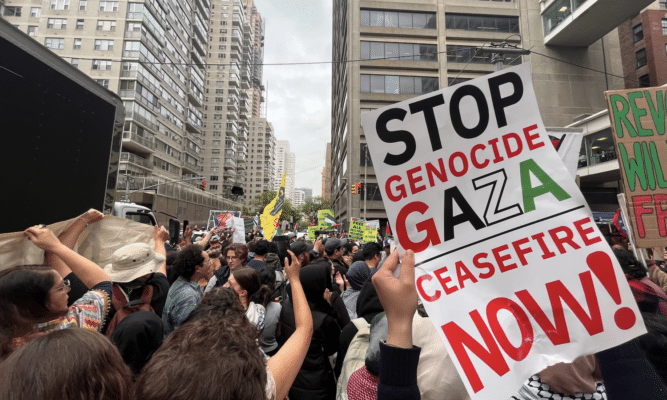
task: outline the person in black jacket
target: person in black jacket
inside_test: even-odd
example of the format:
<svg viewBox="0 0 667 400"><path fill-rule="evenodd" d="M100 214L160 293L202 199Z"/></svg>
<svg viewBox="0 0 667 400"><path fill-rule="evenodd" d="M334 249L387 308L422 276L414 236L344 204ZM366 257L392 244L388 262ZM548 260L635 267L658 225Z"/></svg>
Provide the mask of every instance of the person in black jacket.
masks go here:
<svg viewBox="0 0 667 400"><path fill-rule="evenodd" d="M299 276L313 317L313 336L305 359L289 393L289 399L294 400L329 400L335 398L335 380L332 366L328 358L337 351L341 329L337 321L337 313L324 297L327 283L327 275L320 266L309 266L302 269ZM277 338L280 345L284 344L295 330L294 310L290 298L283 302L280 319L281 335Z"/></svg>

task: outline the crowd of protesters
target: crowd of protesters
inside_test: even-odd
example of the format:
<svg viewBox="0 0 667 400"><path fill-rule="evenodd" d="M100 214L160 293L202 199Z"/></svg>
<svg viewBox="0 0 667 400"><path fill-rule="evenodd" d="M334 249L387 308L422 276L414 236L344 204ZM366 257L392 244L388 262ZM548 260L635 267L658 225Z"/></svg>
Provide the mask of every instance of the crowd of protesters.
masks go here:
<svg viewBox="0 0 667 400"><path fill-rule="evenodd" d="M117 249L104 269L72 250L86 227L101 220L104 216L93 209L71 223L57 236L43 225L29 228L24 232L32 244L45 251L42 265L22 265L0 270L0 399L246 399L297 400L362 399L468 399L468 393L433 325L418 301L415 285L414 253L406 251L398 278L399 257L390 240L367 243L352 242L341 233L311 241L291 235L286 258L276 242L265 240L256 229L246 237L247 243L232 243L232 233L221 226L196 239L188 226L177 249L165 250L169 235L163 227L155 227L154 244L132 243ZM648 333L624 345L547 368L529 378L511 399L667 399L667 273L652 260L646 269L628 249L622 238L614 237L611 243L644 318Z"/></svg>

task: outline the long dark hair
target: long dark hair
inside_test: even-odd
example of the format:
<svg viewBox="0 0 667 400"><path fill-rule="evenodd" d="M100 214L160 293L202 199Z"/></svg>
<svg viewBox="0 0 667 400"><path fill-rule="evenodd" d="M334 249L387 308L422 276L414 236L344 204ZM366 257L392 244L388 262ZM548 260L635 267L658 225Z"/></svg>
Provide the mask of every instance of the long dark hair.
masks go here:
<svg viewBox="0 0 667 400"><path fill-rule="evenodd" d="M129 400L131 391L131 373L129 368L124 362L117 348L103 335L80 328L60 329L33 340L10 355L2 364L2 372L0 376L0 400L24 400L39 399L48 400L71 399L117 400Z"/></svg>
<svg viewBox="0 0 667 400"><path fill-rule="evenodd" d="M256 293L254 301L255 303L263 305L265 307L272 301L277 297L275 292L276 278L276 272L272 269L268 267L264 267L258 271L261 283L267 287L268 287L268 294L264 295L263 290Z"/></svg>
<svg viewBox="0 0 667 400"><path fill-rule="evenodd" d="M624 273L628 275L634 279L640 279L644 278L647 274L647 272L643 265L635 256L630 250L617 249L613 250L613 251Z"/></svg>
<svg viewBox="0 0 667 400"><path fill-rule="evenodd" d="M273 292L267 285L263 285L258 274L254 269L247 267L240 267L233 271L232 274L237 283L247 292L247 297L249 301L253 301L257 300L259 305L260 304L264 305L268 303Z"/></svg>
<svg viewBox="0 0 667 400"><path fill-rule="evenodd" d="M60 315L52 312L47 305L49 294L55 283L54 268L42 265L19 265L0 272L0 361L6 357L11 351L11 342L14 337L27 333L33 324L54 319Z"/></svg>

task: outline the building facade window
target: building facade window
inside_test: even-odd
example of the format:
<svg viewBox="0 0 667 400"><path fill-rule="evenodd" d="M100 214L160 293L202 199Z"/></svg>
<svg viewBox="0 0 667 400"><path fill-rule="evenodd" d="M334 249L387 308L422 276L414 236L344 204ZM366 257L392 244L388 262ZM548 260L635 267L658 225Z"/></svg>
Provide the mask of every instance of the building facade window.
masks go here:
<svg viewBox="0 0 667 400"><path fill-rule="evenodd" d="M45 47L52 49L59 50L64 49L64 45L65 39L63 38L46 38L44 43Z"/></svg>
<svg viewBox="0 0 667 400"><path fill-rule="evenodd" d="M395 76L389 75L373 75L361 74L361 93L368 93L401 94L420 94L427 93L438 90L438 77L432 77Z"/></svg>
<svg viewBox="0 0 667 400"><path fill-rule="evenodd" d="M80 59L76 58L72 58L71 61L71 65L72 65L77 68L79 68Z"/></svg>
<svg viewBox="0 0 667 400"><path fill-rule="evenodd" d="M667 19L662 19L661 24L662 22L662 31L663 35L667 35Z"/></svg>
<svg viewBox="0 0 667 400"><path fill-rule="evenodd" d="M82 19L77 19L76 24L76 29L79 30L83 30L84 26L84 20Z"/></svg>
<svg viewBox="0 0 667 400"><path fill-rule="evenodd" d="M481 55L476 47L469 46L447 45L447 62L464 63L471 63L486 64L490 62L488 55Z"/></svg>
<svg viewBox="0 0 667 400"><path fill-rule="evenodd" d="M110 12L117 12L119 3L118 1L100 1L99 6L99 11Z"/></svg>
<svg viewBox="0 0 667 400"><path fill-rule="evenodd" d="M97 30L106 31L115 31L116 29L116 21L114 20L98 20L97 23Z"/></svg>
<svg viewBox="0 0 667 400"><path fill-rule="evenodd" d="M650 87L650 78L649 74L646 74L639 77L639 87Z"/></svg>
<svg viewBox="0 0 667 400"><path fill-rule="evenodd" d="M659 0L659 7L662 9L667 9L667 0Z"/></svg>
<svg viewBox="0 0 667 400"><path fill-rule="evenodd" d="M109 87L109 79L96 79L96 82L104 87L108 89Z"/></svg>
<svg viewBox="0 0 667 400"><path fill-rule="evenodd" d="M95 70L111 70L112 61L110 60L104 60L94 59L92 63L92 69Z"/></svg>
<svg viewBox="0 0 667 400"><path fill-rule="evenodd" d="M47 28L50 29L66 29L67 23L67 19L52 18L48 18L47 23Z"/></svg>
<svg viewBox="0 0 667 400"><path fill-rule="evenodd" d="M360 18L361 26L382 27L416 28L421 29L436 29L437 26L435 13L399 12L395 11L362 9L360 12Z"/></svg>
<svg viewBox="0 0 667 400"><path fill-rule="evenodd" d="M636 52L636 54L637 68L641 68L647 64L647 60L646 51L645 49L642 49Z"/></svg>
<svg viewBox="0 0 667 400"><path fill-rule="evenodd" d="M406 61L437 61L437 45L402 43L388 43L378 42L360 41L360 58L365 60L368 59L384 59Z"/></svg>
<svg viewBox="0 0 667 400"><path fill-rule="evenodd" d="M70 6L70 0L51 0L50 3L50 7L51 9L62 10L68 10Z"/></svg>
<svg viewBox="0 0 667 400"><path fill-rule="evenodd" d="M30 17L40 17L41 13L41 7L31 7L30 12Z"/></svg>
<svg viewBox="0 0 667 400"><path fill-rule="evenodd" d="M510 16L493 16L470 14L457 14L447 13L445 17L446 28L454 30L479 31L509 33L519 33L519 18Z"/></svg>
<svg viewBox="0 0 667 400"><path fill-rule="evenodd" d="M632 28L633 34L633 42L636 43L644 39L642 24L638 24ZM665 24L665 20L663 20L663 32L664 34Z"/></svg>
<svg viewBox="0 0 667 400"><path fill-rule="evenodd" d="M108 51L113 50L114 44L114 40L108 40L96 39L95 42L95 50L99 50Z"/></svg>
<svg viewBox="0 0 667 400"><path fill-rule="evenodd" d="M80 38L75 38L73 42L73 49L81 49L82 41L82 39Z"/></svg>
<svg viewBox="0 0 667 400"><path fill-rule="evenodd" d="M3 10L3 11L2 15L6 17L10 17L14 16L19 17L21 16L21 11L22 7L18 6L5 6Z"/></svg>
<svg viewBox="0 0 667 400"><path fill-rule="evenodd" d="M27 29L27 34L30 36L36 36L38 31L38 26L28 26Z"/></svg>
<svg viewBox="0 0 667 400"><path fill-rule="evenodd" d="M87 6L87 0L80 0L79 3L79 10L81 11L85 11Z"/></svg>

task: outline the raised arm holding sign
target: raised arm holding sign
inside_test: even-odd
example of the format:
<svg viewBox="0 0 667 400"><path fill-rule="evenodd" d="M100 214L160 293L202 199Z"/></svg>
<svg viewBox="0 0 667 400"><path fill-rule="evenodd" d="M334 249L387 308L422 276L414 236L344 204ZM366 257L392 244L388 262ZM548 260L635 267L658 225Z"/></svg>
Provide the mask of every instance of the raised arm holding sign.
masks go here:
<svg viewBox="0 0 667 400"><path fill-rule="evenodd" d="M363 114L362 122L390 222L401 248L415 251L417 290L474 400L507 398L518 389L526 378L550 365L574 360L578 355L589 354L623 343L645 332L638 309L615 257L592 220L583 196L549 140L539 114L527 63L458 85Z"/></svg>

